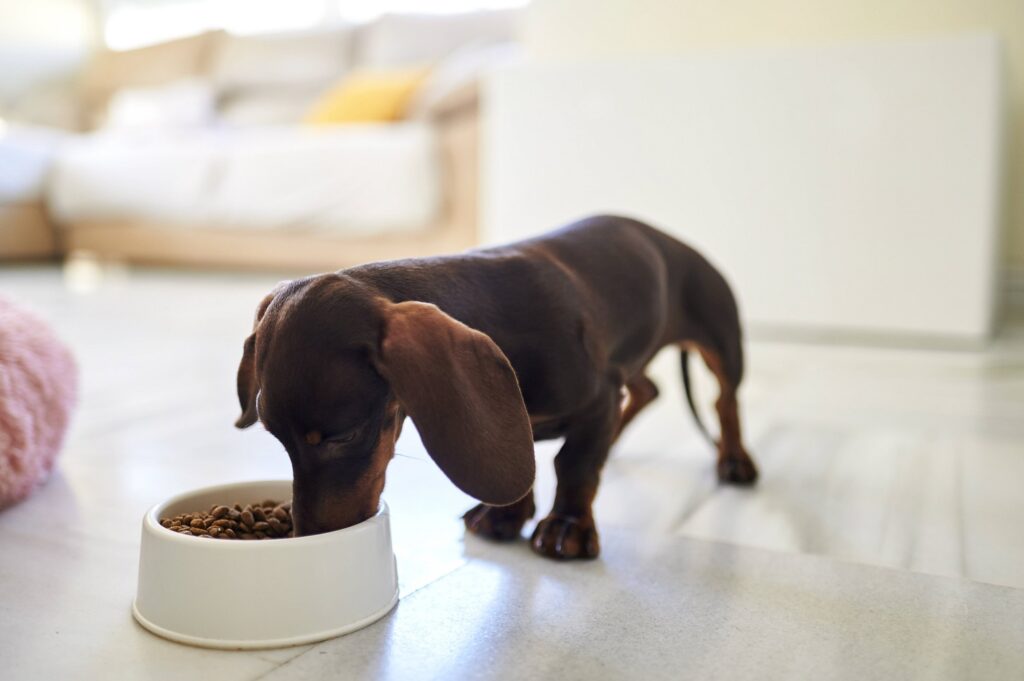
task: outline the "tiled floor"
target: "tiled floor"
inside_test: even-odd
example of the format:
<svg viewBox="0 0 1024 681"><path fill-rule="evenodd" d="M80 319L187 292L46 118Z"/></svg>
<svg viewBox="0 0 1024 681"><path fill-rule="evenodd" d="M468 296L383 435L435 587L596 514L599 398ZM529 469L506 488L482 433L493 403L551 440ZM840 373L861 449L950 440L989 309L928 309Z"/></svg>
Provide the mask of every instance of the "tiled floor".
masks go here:
<svg viewBox="0 0 1024 681"><path fill-rule="evenodd" d="M0 514L0 679L105 678L546 678L701 678L861 678L1015 678L1024 674L1024 458L1024 335L1012 330L986 351L920 351L752 342L744 407L748 444L762 467L762 483L752 491L717 487L709 453L683 409L674 356L658 357L654 373L664 396L632 425L612 456L596 505L605 553L595 564L561 565L535 558L524 545L494 546L463 537L458 515L473 503L445 481L408 427L389 473L388 489L403 598L395 613L362 632L313 646L245 653L206 651L161 641L131 620L140 518L147 507L180 490L235 480L289 476L288 461L272 437L259 430L235 431L234 371L255 303L275 279L267 276L81 271L70 281L51 268L0 268L0 292L40 309L74 348L82 367L81 403L57 476L28 502ZM538 496L542 508L554 491L550 463L558 444L539 446ZM696 388L709 404L712 394L707 375L699 374Z"/></svg>

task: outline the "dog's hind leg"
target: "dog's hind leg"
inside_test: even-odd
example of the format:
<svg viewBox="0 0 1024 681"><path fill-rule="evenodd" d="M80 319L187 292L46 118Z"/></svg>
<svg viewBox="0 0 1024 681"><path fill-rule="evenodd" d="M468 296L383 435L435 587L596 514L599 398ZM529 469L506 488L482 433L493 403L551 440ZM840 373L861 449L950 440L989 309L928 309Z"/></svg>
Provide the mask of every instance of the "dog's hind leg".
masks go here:
<svg viewBox="0 0 1024 681"><path fill-rule="evenodd" d="M716 444L718 451L717 472L719 480L723 482L744 485L754 484L758 476L757 468L742 443L737 392L744 373L743 335L736 300L727 282L720 272L698 254L689 251L689 278L678 306L685 311L675 337L682 350L682 370L684 387L691 410L704 434L708 435L699 418L692 397L687 364L688 350L697 350L719 383L719 395L716 406L720 428L720 437Z"/></svg>
<svg viewBox="0 0 1024 681"><path fill-rule="evenodd" d="M684 386L689 404L700 429L711 439L700 420L693 401L687 368L688 355L687 348L695 348L717 379L720 393L716 405L720 426L720 437L717 443L718 454L717 467L717 474L720 481L740 485L750 485L756 482L758 475L757 467L747 452L742 442L737 391L741 370L731 366L722 354L703 344L685 344L682 355Z"/></svg>

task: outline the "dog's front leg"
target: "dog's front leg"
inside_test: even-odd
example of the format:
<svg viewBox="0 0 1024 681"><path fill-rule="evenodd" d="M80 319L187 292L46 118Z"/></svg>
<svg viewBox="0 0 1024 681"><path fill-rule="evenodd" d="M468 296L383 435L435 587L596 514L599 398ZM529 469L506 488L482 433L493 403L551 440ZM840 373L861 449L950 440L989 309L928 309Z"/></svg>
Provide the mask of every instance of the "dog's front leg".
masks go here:
<svg viewBox="0 0 1024 681"><path fill-rule="evenodd" d="M566 439L554 462L557 478L556 496L551 513L538 523L531 540L532 550L544 556L557 559L591 559L598 556L600 549L598 536L592 513L592 506L600 479L600 472L617 433L620 421L620 385L610 385L584 411L573 417L566 434Z"/></svg>

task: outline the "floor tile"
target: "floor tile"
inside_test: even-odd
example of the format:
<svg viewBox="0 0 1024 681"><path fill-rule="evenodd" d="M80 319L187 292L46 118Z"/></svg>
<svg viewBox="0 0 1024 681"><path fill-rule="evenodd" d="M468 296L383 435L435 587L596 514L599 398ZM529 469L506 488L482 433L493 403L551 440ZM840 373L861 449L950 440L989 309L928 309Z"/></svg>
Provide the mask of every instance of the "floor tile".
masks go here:
<svg viewBox="0 0 1024 681"><path fill-rule="evenodd" d="M3 528L0 555L0 582L7 588L0 602L0 655L3 678L21 681L46 681L52 679L183 679L188 678L253 679L277 666L278 662L262 659L254 652L215 651L189 647L163 640L142 629L131 616L130 606L134 596L138 561L137 548L111 545L74 535L43 533L29 523L19 528Z"/></svg>
<svg viewBox="0 0 1024 681"><path fill-rule="evenodd" d="M269 681L333 678L422 679L583 679L610 678L673 679L684 678L763 679L821 678L840 679L886 678L919 679L1012 678L1024 666L1024 591L800 556L678 538L638 542L631 533L615 530L605 534L604 558L596 563L556 564L532 555L523 543L510 547L468 542L469 564L404 600L390 617L360 632L316 646L266 676Z"/></svg>

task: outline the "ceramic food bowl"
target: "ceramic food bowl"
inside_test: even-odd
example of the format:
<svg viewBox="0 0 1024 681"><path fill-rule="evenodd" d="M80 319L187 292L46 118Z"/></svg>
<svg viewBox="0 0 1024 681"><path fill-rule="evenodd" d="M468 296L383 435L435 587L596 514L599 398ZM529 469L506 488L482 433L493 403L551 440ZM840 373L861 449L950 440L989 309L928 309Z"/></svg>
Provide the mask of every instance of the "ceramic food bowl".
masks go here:
<svg viewBox="0 0 1024 681"><path fill-rule="evenodd" d="M292 497L290 480L240 483L206 488L181 494L148 510L143 520L138 589L132 612L136 620L149 631L170 640L203 647L234 649L268 648L302 644L327 639L362 628L386 615L398 600L396 564L392 548L388 507L383 501L375 516L357 525L330 533L295 538L248 540L207 539L180 534L160 526L159 518L208 509L215 504L256 503L264 499L288 500Z"/></svg>

